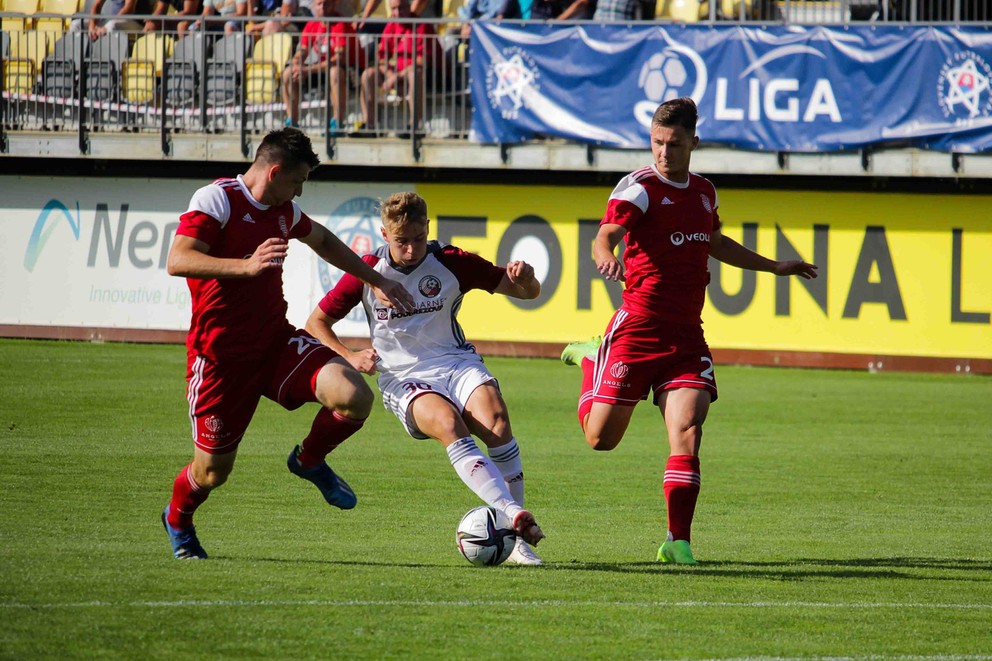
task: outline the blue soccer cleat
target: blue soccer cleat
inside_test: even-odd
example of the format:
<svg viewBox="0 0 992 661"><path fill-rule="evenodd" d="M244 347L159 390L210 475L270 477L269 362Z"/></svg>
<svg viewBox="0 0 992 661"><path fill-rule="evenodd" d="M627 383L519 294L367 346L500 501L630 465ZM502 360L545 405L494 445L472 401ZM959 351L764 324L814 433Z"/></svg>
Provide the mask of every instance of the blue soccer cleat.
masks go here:
<svg viewBox="0 0 992 661"><path fill-rule="evenodd" d="M297 458L300 449L297 445L289 455L287 461L287 467L291 473L314 484L320 491L326 501L331 505L345 510L354 508L357 503L357 497L349 485L341 478L324 462L310 469L304 469Z"/></svg>
<svg viewBox="0 0 992 661"><path fill-rule="evenodd" d="M175 559L190 560L207 559L208 555L201 545L195 531L195 527L181 529L173 528L168 522L169 505L162 511L161 520L168 535Z"/></svg>

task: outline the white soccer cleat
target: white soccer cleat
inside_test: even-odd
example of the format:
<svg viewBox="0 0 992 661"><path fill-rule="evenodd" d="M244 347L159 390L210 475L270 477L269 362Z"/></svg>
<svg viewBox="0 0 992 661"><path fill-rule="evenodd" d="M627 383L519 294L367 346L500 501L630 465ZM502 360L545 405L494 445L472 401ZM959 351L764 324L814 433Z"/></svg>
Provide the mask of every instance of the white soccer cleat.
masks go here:
<svg viewBox="0 0 992 661"><path fill-rule="evenodd" d="M537 556L533 550L528 544L518 537L513 550L506 560L506 564L527 566L544 565L543 560Z"/></svg>

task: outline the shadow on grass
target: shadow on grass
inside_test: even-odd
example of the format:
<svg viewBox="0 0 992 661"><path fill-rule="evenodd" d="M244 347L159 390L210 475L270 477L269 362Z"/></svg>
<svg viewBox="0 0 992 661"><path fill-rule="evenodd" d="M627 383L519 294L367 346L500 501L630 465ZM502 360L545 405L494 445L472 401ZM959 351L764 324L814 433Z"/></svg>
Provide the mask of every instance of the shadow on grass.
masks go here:
<svg viewBox="0 0 992 661"><path fill-rule="evenodd" d="M549 564L547 568L562 571L587 571L654 574L663 573L679 573L706 576L757 578L780 581L798 581L814 578L853 579L904 579L908 580L992 582L992 561L964 559L891 557L885 558L824 559L804 558L791 561L776 561L770 562L705 560L694 566L680 566L664 565L657 562L622 562L618 563L573 561ZM944 573L935 575L933 571L977 572L981 575L968 575Z"/></svg>

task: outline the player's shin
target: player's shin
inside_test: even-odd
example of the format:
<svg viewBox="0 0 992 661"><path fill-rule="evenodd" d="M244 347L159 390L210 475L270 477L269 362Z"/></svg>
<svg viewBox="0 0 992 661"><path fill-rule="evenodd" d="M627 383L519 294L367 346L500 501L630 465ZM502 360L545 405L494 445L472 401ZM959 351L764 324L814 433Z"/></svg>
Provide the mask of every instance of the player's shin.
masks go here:
<svg viewBox="0 0 992 661"><path fill-rule="evenodd" d="M523 509L512 496L503 477L492 461L483 454L472 437L466 437L453 442L447 449L450 462L458 475L467 486L486 503L504 512L511 520Z"/></svg>
<svg viewBox="0 0 992 661"><path fill-rule="evenodd" d="M300 445L300 451L297 457L304 470L322 463L330 452L361 428L365 421L347 417L336 412L322 407L315 416L309 434Z"/></svg>
<svg viewBox="0 0 992 661"><path fill-rule="evenodd" d="M524 506L524 477L519 447L514 437L509 442L501 446L489 448L489 456L501 474L513 499L520 505Z"/></svg>
<svg viewBox="0 0 992 661"><path fill-rule="evenodd" d="M664 491L668 513L669 539L690 541L691 525L700 488L700 466L698 457L691 455L671 455L668 460L664 476Z"/></svg>
<svg viewBox="0 0 992 661"><path fill-rule="evenodd" d="M209 496L210 491L197 484L192 475L192 463L181 469L174 481L172 498L169 505L167 519L170 526L177 529L186 529L193 526L193 515L196 510Z"/></svg>

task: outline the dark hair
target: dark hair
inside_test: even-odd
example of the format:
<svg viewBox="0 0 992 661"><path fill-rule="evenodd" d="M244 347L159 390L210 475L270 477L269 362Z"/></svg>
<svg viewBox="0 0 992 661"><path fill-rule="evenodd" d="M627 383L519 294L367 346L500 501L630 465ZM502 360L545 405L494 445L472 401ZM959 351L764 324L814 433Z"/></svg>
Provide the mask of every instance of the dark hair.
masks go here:
<svg viewBox="0 0 992 661"><path fill-rule="evenodd" d="M691 97L680 97L662 103L655 112L652 119L652 126L681 127L695 135L696 126L698 115L697 106Z"/></svg>
<svg viewBox="0 0 992 661"><path fill-rule="evenodd" d="M303 164L309 165L311 169L319 165L319 159L314 151L310 140L304 132L296 128L286 127L286 128L271 131L265 137L256 152L255 162L263 162L269 164L279 164L288 169L294 169Z"/></svg>
<svg viewBox="0 0 992 661"><path fill-rule="evenodd" d="M412 192L399 192L380 202L380 210L382 221L387 230L404 228L410 224L424 224L428 222L427 202L419 194Z"/></svg>

